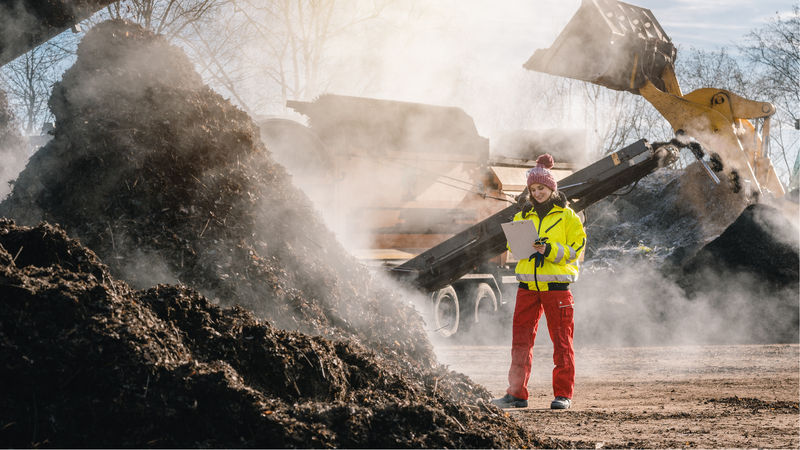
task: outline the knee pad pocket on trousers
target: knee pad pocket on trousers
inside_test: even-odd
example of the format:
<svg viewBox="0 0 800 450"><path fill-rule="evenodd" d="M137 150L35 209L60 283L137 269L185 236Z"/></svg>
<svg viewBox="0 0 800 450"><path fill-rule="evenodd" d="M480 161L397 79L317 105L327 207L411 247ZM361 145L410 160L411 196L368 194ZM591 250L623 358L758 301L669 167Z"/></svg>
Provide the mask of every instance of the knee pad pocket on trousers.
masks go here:
<svg viewBox="0 0 800 450"><path fill-rule="evenodd" d="M570 352L561 350L563 351L558 351L554 352L553 359L553 363L557 366L568 368L569 367L574 367L574 356L572 356Z"/></svg>
<svg viewBox="0 0 800 450"><path fill-rule="evenodd" d="M570 353L566 351L562 351L558 352L555 352L553 356L553 361L554 365L561 367L570 367L574 366L574 359L570 357Z"/></svg>

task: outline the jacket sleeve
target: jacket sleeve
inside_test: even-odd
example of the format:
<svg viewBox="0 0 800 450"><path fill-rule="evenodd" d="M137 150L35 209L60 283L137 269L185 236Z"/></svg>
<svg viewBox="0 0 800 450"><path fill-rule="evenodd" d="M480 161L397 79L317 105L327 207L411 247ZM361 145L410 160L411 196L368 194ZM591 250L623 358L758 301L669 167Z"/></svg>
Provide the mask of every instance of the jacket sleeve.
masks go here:
<svg viewBox="0 0 800 450"><path fill-rule="evenodd" d="M585 231L579 217L571 210L567 209L568 214L564 225L566 241L553 241L549 242L549 251L546 252L545 259L552 263L560 265L575 264L584 250L586 242L586 236Z"/></svg>

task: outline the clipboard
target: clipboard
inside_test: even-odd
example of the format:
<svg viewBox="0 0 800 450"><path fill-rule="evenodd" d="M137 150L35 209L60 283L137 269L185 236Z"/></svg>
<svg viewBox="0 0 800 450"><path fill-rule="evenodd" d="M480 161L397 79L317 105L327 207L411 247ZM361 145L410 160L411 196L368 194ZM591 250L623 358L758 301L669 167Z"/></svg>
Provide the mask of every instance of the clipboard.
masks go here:
<svg viewBox="0 0 800 450"><path fill-rule="evenodd" d="M534 224L533 220L521 220L501 224L503 230L514 258L520 260L529 258L535 251L532 246L535 241L539 238L538 233Z"/></svg>

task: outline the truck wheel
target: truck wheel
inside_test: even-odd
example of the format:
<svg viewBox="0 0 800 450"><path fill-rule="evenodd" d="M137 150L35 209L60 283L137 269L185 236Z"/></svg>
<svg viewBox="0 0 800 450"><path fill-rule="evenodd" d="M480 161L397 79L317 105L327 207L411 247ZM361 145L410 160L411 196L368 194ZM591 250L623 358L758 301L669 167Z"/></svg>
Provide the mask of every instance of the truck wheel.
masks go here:
<svg viewBox="0 0 800 450"><path fill-rule="evenodd" d="M474 315L471 321L475 324L481 323L481 318L485 323L497 310L497 303L496 296L492 288L487 283L480 283L473 293L474 305Z"/></svg>
<svg viewBox="0 0 800 450"><path fill-rule="evenodd" d="M451 337L457 332L459 323L459 304L455 289L451 286L447 286L437 292L433 302L433 313L436 330L442 337Z"/></svg>

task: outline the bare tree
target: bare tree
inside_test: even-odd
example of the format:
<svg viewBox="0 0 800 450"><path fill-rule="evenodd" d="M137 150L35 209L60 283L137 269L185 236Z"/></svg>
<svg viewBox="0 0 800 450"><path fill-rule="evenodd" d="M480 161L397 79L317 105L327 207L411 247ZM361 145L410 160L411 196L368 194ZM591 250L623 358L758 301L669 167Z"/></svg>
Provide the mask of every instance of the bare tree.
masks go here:
<svg viewBox="0 0 800 450"><path fill-rule="evenodd" d="M37 133L42 123L51 117L47 104L52 84L57 81L70 59L74 56L78 35L66 31L52 40L28 52L0 69L0 76L8 92L9 101L21 121L26 134L30 135ZM222 0L128 0L114 4L99 12L84 23L89 26L110 18L125 18L141 23L144 27L172 38L182 33L188 26L206 16Z"/></svg>
<svg viewBox="0 0 800 450"><path fill-rule="evenodd" d="M108 7L91 20L96 22L110 18L122 18L134 21L182 46L193 61L202 77L216 89L231 96L233 101L250 114L270 111L286 113L285 104L288 99L309 100L323 92L335 90L357 95L356 90L367 90L376 85L375 72L364 56L406 25L427 13L427 4L412 0L379 0L367 2L354 0L127 0Z"/></svg>
<svg viewBox="0 0 800 450"><path fill-rule="evenodd" d="M746 67L743 67L740 61L730 55L728 48L723 47L714 52L697 49L690 47L688 51L679 51L679 57L676 63L676 72L684 93L690 92L697 89L710 87L729 90L745 98L757 98L759 94L761 81L758 76Z"/></svg>
<svg viewBox="0 0 800 450"><path fill-rule="evenodd" d="M243 32L243 20L230 4L217 9L213 15L209 15L193 22L178 36L178 40L195 63L198 71L205 80L219 91L229 93L240 107L250 115L254 114L254 107L258 108L258 102L248 95L247 86L252 84L253 72L242 57L245 48L251 45L256 38Z"/></svg>
<svg viewBox="0 0 800 450"><path fill-rule="evenodd" d="M157 34L162 34L171 39L181 34L186 28L210 14L223 0L125 0L112 4L89 20L90 25L110 18L117 19L127 19L142 25L145 29L150 30Z"/></svg>
<svg viewBox="0 0 800 450"><path fill-rule="evenodd" d="M744 37L750 44L736 46L744 56L755 65L755 69L763 81L761 87L763 95L778 106L778 112L773 120L773 149L777 149L790 177L794 166L789 161L799 159L800 138L794 128L796 122L800 117L800 6L795 4L787 18L783 18L779 15L770 19L763 28L754 30Z"/></svg>
<svg viewBox="0 0 800 450"><path fill-rule="evenodd" d="M376 53L390 38L405 30L429 10L415 0L381 0L370 2L354 0L231 0L215 9L214 16L206 16L212 23L195 22L181 33L180 40L204 77L216 88L229 93L242 108L249 112L289 114L285 106L287 100L309 100L324 92L344 92L354 95L361 95L377 87L379 61L374 61Z"/></svg>
<svg viewBox="0 0 800 450"><path fill-rule="evenodd" d="M274 0L270 1L232 0L231 4L235 11L243 34L254 37L251 41L241 40L234 45L244 63L249 67L254 88L254 96L269 97L269 101L260 101L262 107L269 103L276 104L281 111L287 100L310 100L320 93L345 80L351 81L358 78L349 75L346 61L353 55L349 52L357 48L365 49L377 45L399 27L386 13L390 7L398 4L400 0L381 0L373 2L346 0Z"/></svg>
<svg viewBox="0 0 800 450"><path fill-rule="evenodd" d="M770 18L767 25L760 29L755 29L744 37L751 44L736 46L745 57L759 66L766 82L765 87L774 97L779 98L788 113L794 118L800 118L800 7L795 4L792 8L792 12L785 21L779 15L774 18Z"/></svg>
<svg viewBox="0 0 800 450"><path fill-rule="evenodd" d="M43 122L47 121L51 116L47 103L52 85L60 78L64 63L74 54L74 43L68 33L64 33L64 38L37 47L4 66L0 70L0 75L8 93L10 103L15 110L27 135L37 133Z"/></svg>

